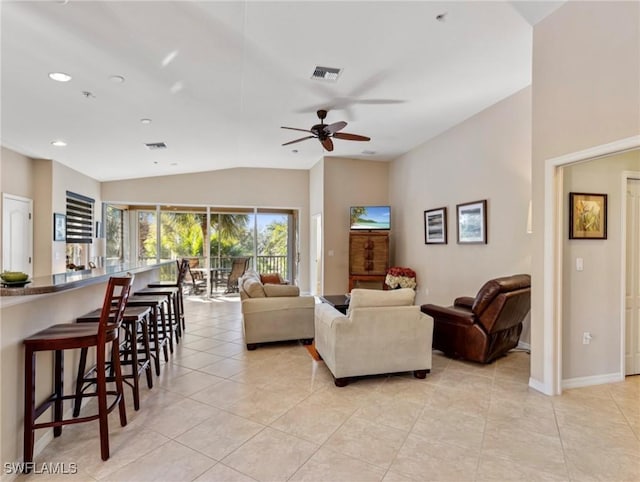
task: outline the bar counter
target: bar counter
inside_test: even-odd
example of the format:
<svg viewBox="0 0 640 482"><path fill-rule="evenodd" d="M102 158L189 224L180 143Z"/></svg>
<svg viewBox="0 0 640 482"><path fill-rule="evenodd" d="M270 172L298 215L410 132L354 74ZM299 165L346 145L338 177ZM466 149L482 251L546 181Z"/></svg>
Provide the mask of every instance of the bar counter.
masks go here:
<svg viewBox="0 0 640 482"><path fill-rule="evenodd" d="M54 324L75 322L77 318L102 306L108 280L112 276L125 276L128 272L135 275L132 292L145 287L149 283L159 280L160 268L176 261L168 261L149 265L121 264L79 272L73 272L35 278L23 288L0 288L0 387L0 457L3 463L17 462L22 459L22 450L24 375L24 354L23 339ZM37 364L36 399L38 403L52 392L52 379L53 355L48 352L38 355ZM73 390L79 354L75 351L66 351L64 381L66 393ZM36 456L52 438L52 429L36 430ZM66 402L64 408L66 413L72 406ZM98 426L96 421L96 438L98 433ZM4 481L7 474L0 478Z"/></svg>
<svg viewBox="0 0 640 482"><path fill-rule="evenodd" d="M31 282L22 287L10 287L0 286L0 297L5 297L35 295L57 292L90 285L107 281L112 276L126 276L127 273L135 274L155 269L166 264L175 263L175 261L167 261L159 263L145 264L120 263L100 268L96 268L79 271L74 271L32 278ZM0 303L4 306L4 300L0 299Z"/></svg>

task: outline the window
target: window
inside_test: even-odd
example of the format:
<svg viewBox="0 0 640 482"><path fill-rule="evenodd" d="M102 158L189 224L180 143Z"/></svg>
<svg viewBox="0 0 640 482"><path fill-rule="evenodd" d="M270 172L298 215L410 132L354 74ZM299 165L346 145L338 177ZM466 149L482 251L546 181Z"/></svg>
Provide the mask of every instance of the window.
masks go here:
<svg viewBox="0 0 640 482"><path fill-rule="evenodd" d="M105 211L105 224L106 240L106 256L108 260L123 260L124 254L124 222L123 209L120 209L112 205L107 205Z"/></svg>
<svg viewBox="0 0 640 482"><path fill-rule="evenodd" d="M93 211L95 202L93 199L68 191L66 193L66 240L68 244L80 243L81 244L88 244L92 243L93 237Z"/></svg>

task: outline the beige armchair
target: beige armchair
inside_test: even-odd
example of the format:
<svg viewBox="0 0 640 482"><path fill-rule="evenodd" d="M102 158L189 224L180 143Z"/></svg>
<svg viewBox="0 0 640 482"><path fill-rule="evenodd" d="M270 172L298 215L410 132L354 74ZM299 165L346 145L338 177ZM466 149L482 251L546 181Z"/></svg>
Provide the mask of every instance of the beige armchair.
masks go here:
<svg viewBox="0 0 640 482"><path fill-rule="evenodd" d="M425 378L432 365L432 344L433 320L421 313L419 307L413 305L415 294L414 290L408 288L388 291L360 289L352 289L350 305L346 316L331 306L324 303L316 305L315 336L315 347L334 377L336 386L346 386L352 377L377 374L413 371L416 378Z"/></svg>
<svg viewBox="0 0 640 482"><path fill-rule="evenodd" d="M248 270L238 281L241 304L245 342L248 350L255 350L260 343L301 339L304 344L311 344L314 334L314 312L315 298L311 296L300 296L298 286L289 285L262 283L259 274L252 270Z"/></svg>

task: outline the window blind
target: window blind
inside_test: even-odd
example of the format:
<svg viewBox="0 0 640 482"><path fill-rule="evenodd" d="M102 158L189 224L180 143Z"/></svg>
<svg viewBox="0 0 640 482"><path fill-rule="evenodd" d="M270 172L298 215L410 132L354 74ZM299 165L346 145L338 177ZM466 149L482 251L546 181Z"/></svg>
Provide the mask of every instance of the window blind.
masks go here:
<svg viewBox="0 0 640 482"><path fill-rule="evenodd" d="M66 243L82 243L87 244L92 243L93 235L93 213L95 201L90 198L68 191L66 193Z"/></svg>

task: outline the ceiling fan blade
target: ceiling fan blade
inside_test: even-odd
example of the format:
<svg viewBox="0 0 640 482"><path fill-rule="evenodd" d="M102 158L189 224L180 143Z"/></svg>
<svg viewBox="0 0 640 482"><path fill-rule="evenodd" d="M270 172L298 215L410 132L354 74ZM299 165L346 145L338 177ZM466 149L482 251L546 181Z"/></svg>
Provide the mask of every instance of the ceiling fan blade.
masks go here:
<svg viewBox="0 0 640 482"><path fill-rule="evenodd" d="M282 144L282 146L286 146L292 144L303 141L305 140L314 138L316 136L309 136L301 138Z"/></svg>
<svg viewBox="0 0 640 482"><path fill-rule="evenodd" d="M290 127L281 126L281 128L291 130L301 131L304 132L311 133L313 132L307 129L294 128Z"/></svg>
<svg viewBox="0 0 640 482"><path fill-rule="evenodd" d="M354 134L346 133L340 133L338 132L333 135L334 138L343 139L343 140L360 141L370 141L369 137Z"/></svg>
<svg viewBox="0 0 640 482"><path fill-rule="evenodd" d="M324 129L326 133L331 135L344 128L347 124L347 123L343 121L339 121L326 126Z"/></svg>
<svg viewBox="0 0 640 482"><path fill-rule="evenodd" d="M324 149L330 152L333 151L333 142L330 140L332 139L328 137L322 140L321 139L322 146L323 144Z"/></svg>

